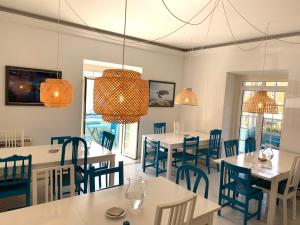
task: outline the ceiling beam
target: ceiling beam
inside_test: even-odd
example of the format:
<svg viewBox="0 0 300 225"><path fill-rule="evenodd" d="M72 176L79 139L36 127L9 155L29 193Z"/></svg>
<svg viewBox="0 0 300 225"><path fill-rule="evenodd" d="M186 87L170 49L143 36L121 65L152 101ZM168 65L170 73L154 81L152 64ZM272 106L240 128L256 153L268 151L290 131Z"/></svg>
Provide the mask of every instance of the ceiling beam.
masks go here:
<svg viewBox="0 0 300 225"><path fill-rule="evenodd" d="M126 39L142 43L161 47L175 50L184 52L195 51L205 49L217 48L221 47L230 46L238 44L244 44L262 41L265 41L265 36L247 39L236 41L220 43L209 45L190 48L182 48L175 46L160 43L139 38L132 36L126 35ZM27 17L41 20L53 23L57 23L57 19L36 14L24 11L3 6L0 5L0 11L23 16ZM60 24L71 27L80 29L94 32L110 36L119 38L123 38L123 34L118 33L92 27L92 28L87 26L67 21L61 20ZM300 36L300 31L296 31L292 32L270 35L268 36L268 40L270 40Z"/></svg>

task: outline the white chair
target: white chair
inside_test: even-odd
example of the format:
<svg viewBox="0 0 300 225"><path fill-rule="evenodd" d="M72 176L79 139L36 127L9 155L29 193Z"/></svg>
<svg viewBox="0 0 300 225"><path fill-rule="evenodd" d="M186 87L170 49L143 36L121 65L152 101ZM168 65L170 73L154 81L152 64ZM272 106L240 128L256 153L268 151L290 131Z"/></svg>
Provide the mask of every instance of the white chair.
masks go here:
<svg viewBox="0 0 300 225"><path fill-rule="evenodd" d="M0 139L3 143L4 141L4 147L8 148L23 147L24 145L24 130L4 130L0 131Z"/></svg>
<svg viewBox="0 0 300 225"><path fill-rule="evenodd" d="M298 157L295 157L293 162L291 172L290 170L289 176L286 182L286 184L283 180L279 185L276 199L277 198L281 199L283 202L283 225L287 225L288 224L287 219L287 200L292 199L292 208L293 206L292 216L293 220L296 220L296 200L297 190L300 179L300 156L296 156ZM263 185L257 184L257 187L262 189L262 190L268 194L268 199L269 197L270 190L269 186L271 185Z"/></svg>
<svg viewBox="0 0 300 225"><path fill-rule="evenodd" d="M187 198L176 202L158 205L156 211L154 225L163 225L161 224L168 225L190 225L192 221L196 202L197 197L198 196L194 195L192 196ZM169 222L165 223L162 223L163 219L163 211L165 210L169 211L169 215L167 221ZM187 211L187 216L186 214Z"/></svg>
<svg viewBox="0 0 300 225"><path fill-rule="evenodd" d="M65 173L69 173L70 175L70 184L69 188L70 196L74 196L75 192L75 183L74 170L74 166L73 164L71 165L58 166L54 167L46 168L34 170L32 170L32 199L33 205L36 205L38 201L38 180L44 180L44 187L45 203L55 200L62 199L63 193L63 187L62 178L61 174ZM53 192L54 189L54 194Z"/></svg>

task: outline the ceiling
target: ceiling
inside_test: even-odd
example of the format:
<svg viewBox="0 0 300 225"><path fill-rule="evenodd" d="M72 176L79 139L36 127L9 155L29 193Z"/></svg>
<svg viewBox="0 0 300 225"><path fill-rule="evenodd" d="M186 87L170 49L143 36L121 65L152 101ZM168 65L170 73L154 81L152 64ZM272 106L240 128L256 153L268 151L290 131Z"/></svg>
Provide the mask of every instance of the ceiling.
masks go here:
<svg viewBox="0 0 300 225"><path fill-rule="evenodd" d="M201 46L203 45L208 28L210 17L201 24L196 26L187 25L169 37L157 40L156 39L169 33L180 27L183 23L174 18L167 10L161 0L128 0L127 25L127 29L126 33L131 36L181 48L188 49ZM261 30L266 30L267 21L269 23L269 34L280 34L300 31L300 0L230 0L235 7L253 24ZM122 34L124 22L124 0L65 0L61 0L61 19L70 22L80 24L84 24L72 11L66 3L68 1L71 6L89 26ZM176 0L164 0L169 8L175 15L184 20L188 20L207 4L210 3L200 14L190 22L196 23L204 19L214 7L216 0L188 0L184 1ZM58 0L0 0L0 6L11 8L35 14L53 18L57 18L58 6ZM220 0L219 4L215 10L207 40L205 45L211 45L230 42L234 41L228 28L222 5L222 0ZM263 36L244 21L231 7L228 0L223 0L232 29L234 34L238 40L242 40L255 38Z"/></svg>

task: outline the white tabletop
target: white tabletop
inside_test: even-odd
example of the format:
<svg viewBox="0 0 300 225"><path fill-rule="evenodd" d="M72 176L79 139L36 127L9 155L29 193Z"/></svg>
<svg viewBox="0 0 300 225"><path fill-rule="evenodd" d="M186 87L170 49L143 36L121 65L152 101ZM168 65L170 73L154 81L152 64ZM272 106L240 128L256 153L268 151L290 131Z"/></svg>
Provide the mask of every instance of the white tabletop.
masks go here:
<svg viewBox="0 0 300 225"><path fill-rule="evenodd" d="M146 194L144 202L140 211L136 212L128 210L128 203L124 196L125 194L126 186L118 187L84 195L77 196L49 203L39 205L21 209L0 213L0 218L1 224L28 225L63 225L86 225L90 224L95 225L120 225L125 220L129 220L131 225L153 225L156 207L158 204L172 202L189 196L195 194L182 187L164 178L159 177L146 181ZM198 196L194 216L194 218L198 218L207 214L211 214L220 208L218 205L208 200ZM109 208L114 206L121 207L126 210L126 216L121 219L116 220L110 219L105 216L105 211Z"/></svg>
<svg viewBox="0 0 300 225"><path fill-rule="evenodd" d="M24 156L32 155L32 164L33 168L40 167L40 166L49 165L60 164L61 158L61 151L62 145L41 145L37 146L28 146L13 148L0 148L0 158L5 158L14 155L14 154ZM110 151L103 147L93 142L88 151L88 161L93 163L93 160L97 161L100 157L107 156L115 156ZM66 163L70 162L72 157L72 153L71 149L66 148L65 159ZM83 150L79 148L78 157L79 161L83 159ZM59 151L54 153L49 152L50 149L59 149ZM70 147L70 145L67 146Z"/></svg>
<svg viewBox="0 0 300 225"><path fill-rule="evenodd" d="M274 149L273 151L274 155L271 161L260 161L258 158L260 151L256 151L252 153L242 154L235 156L213 160L218 163L219 163L223 160L227 162L238 166L247 168L251 168L251 173L256 176L265 179L270 180L279 176L288 174L291 169L293 160L296 154L280 150L280 151Z"/></svg>
<svg viewBox="0 0 300 225"><path fill-rule="evenodd" d="M188 137L188 136L192 136L194 137L199 136L200 140L200 142L208 141L210 139L210 135L211 134L202 132L196 131L187 131L177 134L173 133L175 132L170 133L156 134L152 134L142 135L152 140L159 141L164 144L169 145L175 145L182 144L185 136Z"/></svg>

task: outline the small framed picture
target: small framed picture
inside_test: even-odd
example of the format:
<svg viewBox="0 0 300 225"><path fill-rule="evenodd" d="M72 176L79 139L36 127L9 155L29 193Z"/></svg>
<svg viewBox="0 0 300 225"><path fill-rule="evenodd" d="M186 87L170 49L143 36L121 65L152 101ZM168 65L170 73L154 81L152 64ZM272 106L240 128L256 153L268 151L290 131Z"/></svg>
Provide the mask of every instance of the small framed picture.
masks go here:
<svg viewBox="0 0 300 225"><path fill-rule="evenodd" d="M174 107L174 101L175 89L176 83L172 82L159 81L153 80L149 80L149 106L152 107Z"/></svg>

